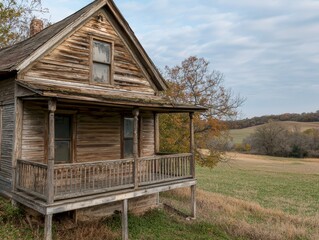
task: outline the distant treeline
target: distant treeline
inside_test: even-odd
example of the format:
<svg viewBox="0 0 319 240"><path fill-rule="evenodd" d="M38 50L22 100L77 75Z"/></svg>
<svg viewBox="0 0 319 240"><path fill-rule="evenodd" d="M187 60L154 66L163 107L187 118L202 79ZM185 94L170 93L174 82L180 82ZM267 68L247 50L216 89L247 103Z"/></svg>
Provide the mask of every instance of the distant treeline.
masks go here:
<svg viewBox="0 0 319 240"><path fill-rule="evenodd" d="M261 125L267 123L271 120L276 121L287 121L308 122L318 122L319 120L319 109L317 112L305 113L298 114L294 113L287 113L279 115L267 115L259 117L248 118L240 120L230 121L226 121L227 126L228 124L229 129L240 129L254 126Z"/></svg>

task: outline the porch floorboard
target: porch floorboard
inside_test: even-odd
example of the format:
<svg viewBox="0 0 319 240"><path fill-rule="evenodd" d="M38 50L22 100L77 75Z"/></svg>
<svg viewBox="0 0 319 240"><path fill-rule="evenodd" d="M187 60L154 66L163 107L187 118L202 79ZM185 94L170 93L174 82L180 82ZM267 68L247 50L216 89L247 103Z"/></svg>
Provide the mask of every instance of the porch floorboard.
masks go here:
<svg viewBox="0 0 319 240"><path fill-rule="evenodd" d="M51 204L48 204L43 200L30 195L24 192L13 192L13 199L18 202L27 206L45 215L50 214L54 214L78 209L95 206L99 205L133 198L156 193L170 190L178 188L188 187L196 185L196 179L190 178L189 179L175 180L168 182L157 183L152 185L142 186L137 189L127 189L114 191L110 191L102 193L83 196L67 199L62 200L58 200Z"/></svg>

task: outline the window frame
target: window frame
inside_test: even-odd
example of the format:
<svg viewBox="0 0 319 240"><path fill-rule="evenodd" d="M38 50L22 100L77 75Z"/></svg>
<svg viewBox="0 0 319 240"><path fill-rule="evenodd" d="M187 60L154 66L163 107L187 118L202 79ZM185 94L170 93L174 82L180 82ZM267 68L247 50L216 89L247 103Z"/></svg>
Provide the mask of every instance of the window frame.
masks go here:
<svg viewBox="0 0 319 240"><path fill-rule="evenodd" d="M77 111L67 110L58 110L55 112L55 116L66 116L70 118L70 150L69 148L70 154L70 158L68 162L67 161L63 162L56 162L54 158L54 164L66 164L73 163L77 162L76 157L77 145L76 141L77 137ZM54 143L55 142L62 139L57 139L55 135Z"/></svg>
<svg viewBox="0 0 319 240"><path fill-rule="evenodd" d="M124 159L125 159L125 140L131 139L132 138L125 138L124 133L124 126L125 118L130 118L134 119L134 116L129 114L122 114L121 119L121 129L120 127L121 133L121 158ZM138 133L137 131L138 137L137 136L138 143L138 157L141 157L141 123L142 119L139 115L138 120ZM133 133L134 131L134 122L133 124ZM134 138L134 134L132 139L132 141ZM133 148L134 146L134 141L133 143ZM132 157L133 159L133 156Z"/></svg>
<svg viewBox="0 0 319 240"><path fill-rule="evenodd" d="M103 38L95 36L91 36L90 39L90 81L89 79L90 84L94 85L105 86L112 86L114 85L114 81L113 76L114 76L113 72L114 64L114 42L108 39ZM94 41L96 41L108 44L110 45L110 63L105 63L97 61L94 61L93 57L93 53ZM103 64L109 66L109 83L101 83L94 81L94 75L93 77L94 71L93 72L94 63Z"/></svg>

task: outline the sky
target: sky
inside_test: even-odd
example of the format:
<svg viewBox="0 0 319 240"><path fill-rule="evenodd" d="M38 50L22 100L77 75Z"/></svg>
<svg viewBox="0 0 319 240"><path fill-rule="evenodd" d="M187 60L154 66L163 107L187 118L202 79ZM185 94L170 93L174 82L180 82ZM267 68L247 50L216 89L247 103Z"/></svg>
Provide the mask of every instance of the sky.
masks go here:
<svg viewBox="0 0 319 240"><path fill-rule="evenodd" d="M319 0L269 0L265 1L255 0L122 0L114 0L150 57L158 68L163 69L166 65L172 67L179 64L189 56L203 57L209 61L211 70L217 70L223 73L225 77L224 85L235 93L247 99L241 109L241 118L274 114L312 112L319 111ZM48 8L50 13L46 16L53 23L66 17L88 4L91 0L42 0L43 7Z"/></svg>

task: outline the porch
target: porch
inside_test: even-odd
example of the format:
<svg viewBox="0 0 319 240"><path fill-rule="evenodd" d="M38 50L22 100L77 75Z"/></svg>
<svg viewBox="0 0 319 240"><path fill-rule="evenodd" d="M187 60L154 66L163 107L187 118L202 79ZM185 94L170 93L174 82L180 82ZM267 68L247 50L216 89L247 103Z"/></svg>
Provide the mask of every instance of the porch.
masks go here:
<svg viewBox="0 0 319 240"><path fill-rule="evenodd" d="M191 191L191 216L196 218L196 207L195 194L196 184L195 173L193 112L198 109L170 108L163 106L132 106L112 104L99 105L54 98L26 98L17 99L16 160L14 164L13 190L12 194L14 200L45 215L45 239L52 239L52 218L53 214L120 201L122 203L123 239L128 239L127 220L128 200L134 198L170 190L175 188L190 187ZM159 113L189 112L189 136L190 142L189 153L163 155L159 155ZM62 134L57 130L56 115L70 116L67 122L70 126L67 138L61 139L70 146L66 154L69 158L69 162L60 162L57 145L61 140L57 134ZM131 130L126 131L125 123L131 124ZM129 156L125 156L128 148Z"/></svg>

